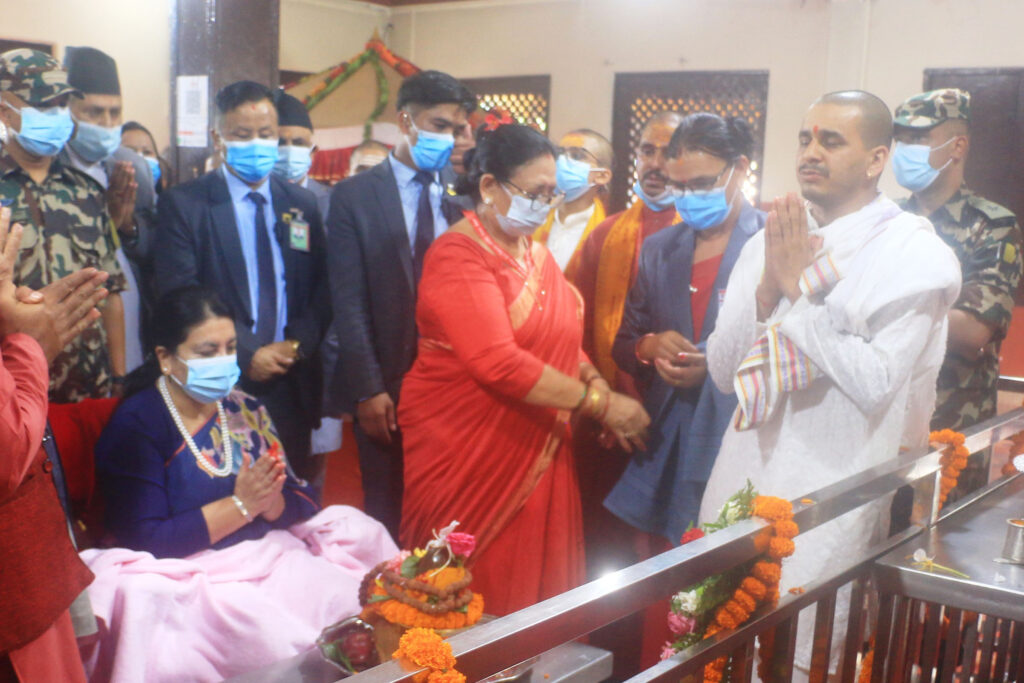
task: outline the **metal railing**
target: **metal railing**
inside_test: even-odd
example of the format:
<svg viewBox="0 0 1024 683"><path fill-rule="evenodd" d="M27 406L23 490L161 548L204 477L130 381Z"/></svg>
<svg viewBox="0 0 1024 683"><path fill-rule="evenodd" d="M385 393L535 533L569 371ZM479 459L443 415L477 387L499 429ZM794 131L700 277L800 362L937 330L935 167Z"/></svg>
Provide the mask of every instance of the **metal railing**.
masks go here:
<svg viewBox="0 0 1024 683"><path fill-rule="evenodd" d="M998 390L1017 393L1024 393L1024 377L1020 377L1001 375L998 380L997 385Z"/></svg>
<svg viewBox="0 0 1024 683"><path fill-rule="evenodd" d="M813 504L794 501L794 519L802 534L908 485L913 487L918 507L925 512L909 529L880 543L852 562L804 587L801 595L784 595L776 609L760 614L737 630L716 635L636 675L631 682L676 681L723 654L734 654L734 680L751 680L754 657L754 637L775 627L775 651L789 655L776 658L778 668L770 678L789 681L795 644L798 613L808 606L817 605L812 668L820 670L831 649L836 592L852 583L852 606L862 605L872 561L937 521L970 504L1000 485L999 481L938 511L938 486L941 452L922 450L906 454L807 495ZM732 568L756 557L759 537L771 532L760 520L748 520L611 574L497 620L476 627L449 639L460 668L470 682L480 680L631 614L713 574ZM966 447L973 453L1024 430L1024 409L1018 409L979 424L967 432ZM863 609L850 609L848 633L840 668L843 680L852 680L867 626ZM388 662L351 678L354 683L394 683L413 680L414 673L403 669L397 662Z"/></svg>

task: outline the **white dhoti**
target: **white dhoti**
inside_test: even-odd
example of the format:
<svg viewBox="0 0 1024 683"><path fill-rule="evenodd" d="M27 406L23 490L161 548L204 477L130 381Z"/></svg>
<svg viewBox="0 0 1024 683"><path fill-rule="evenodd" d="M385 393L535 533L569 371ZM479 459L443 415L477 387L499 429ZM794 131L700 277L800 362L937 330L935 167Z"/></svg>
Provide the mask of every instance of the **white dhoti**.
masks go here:
<svg viewBox="0 0 1024 683"><path fill-rule="evenodd" d="M822 228L820 234L842 277L826 295L782 302L768 321L757 323L755 292L763 271L765 248L763 232L748 241L733 271L715 329L707 345L708 370L719 389L732 393L738 367L771 324L815 366L815 378L805 389L773 395L768 412L753 427L739 432L734 425L727 430L702 501L700 521L711 521L724 501L750 479L761 494L796 499L897 456L901 445L912 447L926 444L936 393L936 379L945 352L946 316L960 289L960 268L957 259L925 219L900 211L894 203L881 195L869 205ZM805 585L861 555L887 531L888 500L874 502L796 538L796 553L783 563L781 591ZM837 599L831 670L836 671L850 606L848 589ZM809 613L800 620L795 665L809 670L814 619Z"/></svg>

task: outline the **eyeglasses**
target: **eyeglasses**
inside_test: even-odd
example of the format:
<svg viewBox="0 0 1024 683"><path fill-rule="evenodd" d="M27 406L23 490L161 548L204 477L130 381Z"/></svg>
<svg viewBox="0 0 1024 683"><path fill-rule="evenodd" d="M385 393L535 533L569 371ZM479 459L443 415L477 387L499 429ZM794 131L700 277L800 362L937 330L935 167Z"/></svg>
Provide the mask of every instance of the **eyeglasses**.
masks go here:
<svg viewBox="0 0 1024 683"><path fill-rule="evenodd" d="M588 163L592 162L600 166L600 162L594 154L585 148L576 146L558 147L559 155L564 155L571 159Z"/></svg>
<svg viewBox="0 0 1024 683"><path fill-rule="evenodd" d="M510 181L504 181L503 184L508 185L515 189L518 193L531 201L531 210L539 210L542 208L554 208L560 205L563 201L565 197L565 193L557 190L553 193L549 195L544 195L527 192Z"/></svg>
<svg viewBox="0 0 1024 683"><path fill-rule="evenodd" d="M670 180L666 181L669 189L674 196L681 196L697 192L708 192L716 187L726 171L730 171L730 180L731 178L731 171L736 164L729 162L715 178L700 178L688 183L681 183Z"/></svg>

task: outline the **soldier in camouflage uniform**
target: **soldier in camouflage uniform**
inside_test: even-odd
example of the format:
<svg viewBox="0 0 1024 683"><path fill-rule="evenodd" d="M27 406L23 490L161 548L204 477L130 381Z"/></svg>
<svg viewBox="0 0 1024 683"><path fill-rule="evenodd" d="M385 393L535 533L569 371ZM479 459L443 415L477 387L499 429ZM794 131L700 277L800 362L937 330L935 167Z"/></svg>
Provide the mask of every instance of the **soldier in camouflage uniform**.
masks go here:
<svg viewBox="0 0 1024 683"><path fill-rule="evenodd" d="M124 334L119 292L124 289L125 278L116 260L111 235L111 223L101 186L92 178L54 158L60 150L62 125L51 126L53 121L62 121L58 107L66 107L68 98L79 94L69 84L57 62L45 53L19 48L0 54L0 120L7 128L7 141L0 153L0 201L12 209L12 222L22 223L24 231L14 279L16 284L39 289L85 267L94 267L110 273L106 286L111 292L103 308L103 317L67 346L50 365L50 401L73 402L86 398L110 395L112 368L108 348L108 332Z"/></svg>
<svg viewBox="0 0 1024 683"><path fill-rule="evenodd" d="M1014 307L1014 298L1022 273L1022 235L1013 212L976 194L964 185L964 169L969 147L970 93L950 88L915 95L900 105L895 111L896 143L892 160L898 182L914 193L902 204L906 210L928 217L939 235L954 251L961 262L963 283L960 296L949 316L949 334L946 356L938 380L937 404L931 428L961 430L995 415L1000 345L1009 327ZM963 494L987 482L987 456L972 458L967 470L962 473L957 491Z"/></svg>

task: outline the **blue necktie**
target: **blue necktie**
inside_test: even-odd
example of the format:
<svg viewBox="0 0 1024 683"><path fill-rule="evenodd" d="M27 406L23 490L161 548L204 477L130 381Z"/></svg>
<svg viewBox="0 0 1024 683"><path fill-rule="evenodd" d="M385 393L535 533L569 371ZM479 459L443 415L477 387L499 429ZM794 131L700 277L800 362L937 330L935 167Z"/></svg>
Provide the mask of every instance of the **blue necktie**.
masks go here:
<svg viewBox="0 0 1024 683"><path fill-rule="evenodd" d="M433 181L433 173L425 171L418 171L413 179L422 186L417 209L415 238L414 243L414 264L415 282L419 282L422 272L424 256L434 238L435 227L433 210L430 201L430 188Z"/></svg>
<svg viewBox="0 0 1024 683"><path fill-rule="evenodd" d="M265 197L257 192L251 192L246 196L256 207L254 225L255 229L258 279L258 294L255 336L261 346L271 343L275 339L277 323L277 294L276 279L272 248L264 213Z"/></svg>

